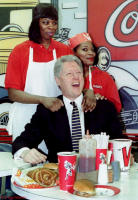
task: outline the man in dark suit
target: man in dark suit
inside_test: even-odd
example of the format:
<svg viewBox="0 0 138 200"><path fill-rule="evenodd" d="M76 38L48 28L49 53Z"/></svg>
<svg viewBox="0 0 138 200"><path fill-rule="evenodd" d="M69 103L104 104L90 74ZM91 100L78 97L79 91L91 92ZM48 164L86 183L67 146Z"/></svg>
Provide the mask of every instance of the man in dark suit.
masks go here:
<svg viewBox="0 0 138 200"><path fill-rule="evenodd" d="M105 132L110 135L110 139L122 137L122 133L120 124L118 119L116 110L113 104L107 100L98 100L96 107L92 112L88 112L84 113L81 108L81 105L83 96L82 92L84 84L83 71L82 65L80 61L77 57L71 55L69 56L64 56L57 60L55 64L54 71L55 78L57 83L61 90L63 95L58 97L59 99L63 100L64 104L61 109L56 112L52 112L46 108L42 104L38 105L36 113L33 116L30 123L26 125L24 132L13 142L13 153L16 158L21 157L24 161L29 162L34 164L47 161L46 159L50 162L57 162L57 152L66 151L73 151L72 142L72 129L71 125L72 105L69 103L73 101L77 104L79 110L81 126L82 136L85 134L86 130L89 130L90 134L100 134L101 132ZM47 156L38 150L38 145L43 139L47 146L48 150L48 154Z"/></svg>

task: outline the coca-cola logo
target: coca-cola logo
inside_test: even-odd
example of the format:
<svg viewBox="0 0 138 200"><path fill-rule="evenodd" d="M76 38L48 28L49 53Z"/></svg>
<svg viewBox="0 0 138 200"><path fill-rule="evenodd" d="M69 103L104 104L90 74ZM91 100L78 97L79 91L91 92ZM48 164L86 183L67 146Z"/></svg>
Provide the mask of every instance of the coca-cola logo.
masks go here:
<svg viewBox="0 0 138 200"><path fill-rule="evenodd" d="M115 24L119 16L124 9L132 3L136 2L138 0L127 0L122 3L122 4L118 6L114 12L113 12L108 21L105 30L105 35L106 39L111 45L119 47L126 47L131 46L138 45L138 40L132 41L126 41L118 39L116 34L115 33ZM120 23L120 29L121 33L125 35L132 34L132 32L136 31L137 28L138 30L138 11L132 10L133 11L129 11L124 17ZM128 26L130 20L134 22L132 24ZM138 9L138 7L133 8L136 9ZM136 6L138 6L137 4Z"/></svg>

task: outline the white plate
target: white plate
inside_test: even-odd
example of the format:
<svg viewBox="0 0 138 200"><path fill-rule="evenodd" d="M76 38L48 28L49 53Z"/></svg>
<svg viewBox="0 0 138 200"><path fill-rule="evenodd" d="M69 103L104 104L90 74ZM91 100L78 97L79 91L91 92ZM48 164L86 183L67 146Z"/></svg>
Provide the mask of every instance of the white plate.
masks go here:
<svg viewBox="0 0 138 200"><path fill-rule="evenodd" d="M81 200L85 199L83 200L89 199L89 200L91 199L92 200L93 198L106 197L117 195L119 192L120 194L120 189L116 187L107 185L98 185L94 186L96 187L96 194L95 196L87 197L83 197L75 195L73 196L76 198L73 198L77 200Z"/></svg>
<svg viewBox="0 0 138 200"><path fill-rule="evenodd" d="M107 185L96 185L96 196L100 197L98 196L102 197L100 196L113 196L118 194L119 192L120 194L120 189L116 187Z"/></svg>
<svg viewBox="0 0 138 200"><path fill-rule="evenodd" d="M33 170L37 168L42 168L42 166L34 166L36 167L26 168L28 169L21 170L21 175L19 176L15 176L14 179L13 183L15 186L27 189L43 189L57 186L59 184L57 183L56 185L48 187L44 187L39 185L39 184L34 181L29 177L25 174L29 173L27 172Z"/></svg>

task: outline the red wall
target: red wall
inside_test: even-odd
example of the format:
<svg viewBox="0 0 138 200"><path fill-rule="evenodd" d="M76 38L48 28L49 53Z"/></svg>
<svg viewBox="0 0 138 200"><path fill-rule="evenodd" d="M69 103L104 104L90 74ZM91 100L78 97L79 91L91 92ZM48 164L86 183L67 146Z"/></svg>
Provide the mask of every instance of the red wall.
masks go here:
<svg viewBox="0 0 138 200"><path fill-rule="evenodd" d="M99 46L106 46L110 51L112 56L112 60L138 60L138 1L136 0L88 0L88 31L91 35L93 38L95 43ZM107 24L109 28L108 30L107 28Z"/></svg>

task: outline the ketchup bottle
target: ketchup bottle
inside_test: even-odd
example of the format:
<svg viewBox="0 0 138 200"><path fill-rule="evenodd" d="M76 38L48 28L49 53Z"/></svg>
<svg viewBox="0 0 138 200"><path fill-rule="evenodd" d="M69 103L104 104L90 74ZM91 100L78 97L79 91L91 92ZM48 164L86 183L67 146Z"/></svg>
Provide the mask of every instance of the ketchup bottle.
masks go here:
<svg viewBox="0 0 138 200"><path fill-rule="evenodd" d="M90 172L95 170L96 156L96 150L97 144L95 139L90 135L89 136L89 131L87 131L87 134L80 140L79 145L79 155L78 168L79 172L85 173L86 172Z"/></svg>

